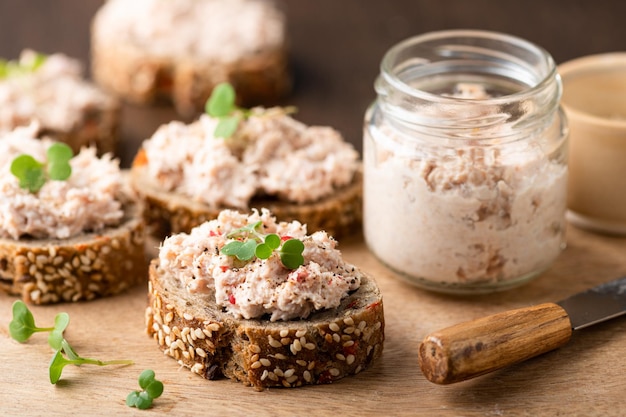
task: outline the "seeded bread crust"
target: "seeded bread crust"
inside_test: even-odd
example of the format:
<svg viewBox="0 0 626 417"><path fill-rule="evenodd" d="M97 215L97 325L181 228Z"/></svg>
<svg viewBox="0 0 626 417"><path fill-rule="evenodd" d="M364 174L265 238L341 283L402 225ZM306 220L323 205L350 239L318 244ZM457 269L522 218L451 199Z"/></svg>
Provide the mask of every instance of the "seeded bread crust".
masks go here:
<svg viewBox="0 0 626 417"><path fill-rule="evenodd" d="M151 234L160 239L175 233L189 233L193 227L216 218L220 211L229 207L213 208L206 204L176 193L164 191L148 177L144 153L141 149L133 163L130 173L130 184L144 202L144 218ZM358 171L351 184L338 190L332 195L316 202L304 204L300 204L268 199L253 199L250 208L268 208L279 221L291 221L296 220L307 225L308 233L323 230L338 239L359 231L362 220L362 173Z"/></svg>
<svg viewBox="0 0 626 417"><path fill-rule="evenodd" d="M146 279L148 264L144 250L145 234L140 205L128 201L125 206L125 214L122 223L117 227L105 229L96 233L86 233L66 240L50 239L26 239L20 240L0 239L0 290L12 295L19 295L25 302L36 304L85 301L105 296L115 295Z"/></svg>
<svg viewBox="0 0 626 417"><path fill-rule="evenodd" d="M270 387L292 387L330 383L349 375L357 374L367 368L383 354L384 320L382 297L374 280L364 274L360 288L343 300L339 307L314 314L306 320L278 321L236 319L216 306L214 294L189 294L176 279L159 269L157 260L152 260L149 274L149 304L146 310L147 333L155 339L164 354L176 359L180 365L207 379L216 379L222 376L239 381L258 390Z"/></svg>
<svg viewBox="0 0 626 417"><path fill-rule="evenodd" d="M224 62L204 60L194 57L185 58L149 55L146 51L130 42L120 43L110 37L100 35L105 31L96 29L100 22L96 16L92 23L91 40L92 76L99 85L130 102L144 105L162 102L171 102L179 114L188 117L192 117L203 111L207 99L216 85L222 82L230 82L236 90L238 104L244 107L275 104L290 92L292 87L286 45L276 49L262 50L233 62Z"/></svg>

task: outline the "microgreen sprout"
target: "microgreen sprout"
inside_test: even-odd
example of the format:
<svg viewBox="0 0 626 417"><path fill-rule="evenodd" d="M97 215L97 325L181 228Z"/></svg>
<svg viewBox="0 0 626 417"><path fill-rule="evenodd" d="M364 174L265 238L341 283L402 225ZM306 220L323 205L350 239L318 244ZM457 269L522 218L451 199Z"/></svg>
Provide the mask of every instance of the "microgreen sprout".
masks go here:
<svg viewBox="0 0 626 417"><path fill-rule="evenodd" d="M42 163L34 159L31 155L23 154L16 157L12 162L10 170L13 175L18 178L20 187L34 193L38 192L43 186L48 179L55 180L65 180L71 176L71 166L69 162L73 155L72 149L67 145L63 143L55 143L47 149L47 164Z"/></svg>
<svg viewBox="0 0 626 417"><path fill-rule="evenodd" d="M62 347L61 349L56 351L49 365L49 376L51 384L56 384L61 377L63 368L68 365L74 365L79 366L84 364L88 364L100 366L115 365L131 365L133 362L129 360L115 360L103 361L95 359L80 357L64 338L61 343ZM63 352L66 354L67 358L63 356Z"/></svg>
<svg viewBox="0 0 626 417"><path fill-rule="evenodd" d="M304 249L304 245L301 240L288 237L284 240L274 233L265 235L256 230L261 226L262 221L258 221L231 231L226 237L234 239L222 247L221 253L229 256L233 256L242 261L249 261L255 256L260 259L268 259L275 250L278 253L284 266L290 269L296 269L305 262L302 253Z"/></svg>
<svg viewBox="0 0 626 417"><path fill-rule="evenodd" d="M206 103L205 108L206 113L211 116L220 119L215 129L214 134L215 138L228 138L234 134L240 122L246 118L249 114L249 110L239 108L236 104L236 95L234 87L230 84L225 82L219 84L215 87Z"/></svg>
<svg viewBox="0 0 626 417"><path fill-rule="evenodd" d="M214 132L214 137L227 139L233 135L237 129L241 121L245 120L252 114L251 110L236 106L236 93L234 88L229 82L224 82L215 86L205 105L205 112L209 115L219 120ZM295 112L296 108L292 106L284 108L278 112L286 114ZM267 110L265 114L276 114L277 112Z"/></svg>
<svg viewBox="0 0 626 417"><path fill-rule="evenodd" d="M134 363L128 360L121 360L103 361L82 357L77 354L64 337L63 334L69 323L69 315L64 312L58 313L55 318L54 327L36 327L32 313L23 301L18 300L14 302L12 310L13 312L13 318L9 325L9 329L11 337L22 343L26 341L36 332L49 332L48 343L55 352L49 366L49 376L51 384L56 384L60 378L63 368L67 365L71 364L79 366L85 364L91 364L101 366L118 364L125 365Z"/></svg>
<svg viewBox="0 0 626 417"><path fill-rule="evenodd" d="M154 371L147 369L140 374L138 381L142 391L135 390L128 394L126 400L126 404L130 407L136 407L139 409L148 409L152 404L153 400L161 396L164 388L162 382L156 379Z"/></svg>
<svg viewBox="0 0 626 417"><path fill-rule="evenodd" d="M0 59L0 79L18 76L34 72L46 61L47 57L45 54L38 53L34 53L28 56L28 59L14 60L10 60Z"/></svg>

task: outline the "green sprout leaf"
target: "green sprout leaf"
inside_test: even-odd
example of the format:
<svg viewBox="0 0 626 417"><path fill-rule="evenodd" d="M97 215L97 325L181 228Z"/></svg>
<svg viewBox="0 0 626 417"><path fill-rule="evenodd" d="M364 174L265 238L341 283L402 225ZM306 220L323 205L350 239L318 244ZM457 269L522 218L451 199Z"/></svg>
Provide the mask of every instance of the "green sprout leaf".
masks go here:
<svg viewBox="0 0 626 417"><path fill-rule="evenodd" d="M56 351L49 365L49 379L52 384L56 384L60 379L65 366L70 365L80 366L86 364L101 366L116 365L128 365L133 364L133 361L127 360L115 360L103 361L95 359L80 357L64 338L61 343L62 348ZM63 356L64 352L67 356L67 358Z"/></svg>
<svg viewBox="0 0 626 417"><path fill-rule="evenodd" d="M283 243L282 247L280 251L280 257L282 262L287 268L292 269L296 269L305 262L302 254L304 250L304 246L303 242L297 239L289 239Z"/></svg>
<svg viewBox="0 0 626 417"><path fill-rule="evenodd" d="M27 341L31 335L37 332L44 332L53 331L55 327L40 328L35 325L34 318L31 312L23 301L19 300L13 303L12 310L13 318L9 325L10 334L13 339L21 343Z"/></svg>
<svg viewBox="0 0 626 417"><path fill-rule="evenodd" d="M236 96L234 87L230 84L225 82L217 85L213 90L211 95L206 103L205 109L206 113L213 117L220 118L231 114L236 108L235 102Z"/></svg>
<svg viewBox="0 0 626 417"><path fill-rule="evenodd" d="M164 387L162 382L155 379L155 372L149 369L142 372L139 377L139 384L143 391L133 391L129 393L126 399L126 404L130 407L135 407L139 409L148 409L152 404L154 399L159 397L162 395Z"/></svg>
<svg viewBox="0 0 626 417"><path fill-rule="evenodd" d="M226 139L232 136L236 130L242 117L236 114L234 115L221 118L216 127L213 135L217 138L222 138Z"/></svg>
<svg viewBox="0 0 626 417"><path fill-rule="evenodd" d="M238 259L244 261L248 261L255 256L255 250L257 245L255 241L251 240L241 241L236 240L231 242L230 242L223 246L221 252L229 256L234 256Z"/></svg>
<svg viewBox="0 0 626 417"><path fill-rule="evenodd" d="M38 192L43 186L48 179L55 180L67 180L71 175L71 166L69 162L73 156L73 152L68 145L61 143L55 143L48 148L47 153L48 163L44 164L34 159L32 156L24 154L20 155L13 160L10 169L11 173L18 178L20 187L34 193Z"/></svg>
<svg viewBox="0 0 626 417"><path fill-rule="evenodd" d="M257 231L263 222L259 221L234 230L227 234L227 238L238 239L227 243L222 248L220 252L228 256L233 256L242 261L249 261L255 256L259 259L268 259L277 250L284 266L290 269L296 269L305 262L302 253L305 245L300 240L291 238L282 243L281 237L274 233L265 235Z"/></svg>
<svg viewBox="0 0 626 417"><path fill-rule="evenodd" d="M40 53L36 53L31 56L29 60L25 61L10 60L0 59L0 79L19 76L34 72L44 64L48 56Z"/></svg>
<svg viewBox="0 0 626 417"><path fill-rule="evenodd" d="M53 330L49 334L48 339L48 343L54 350L58 350L62 349L62 342L64 338L63 334L69 323L69 316L66 312L61 312L56 315L55 320L55 325Z"/></svg>
<svg viewBox="0 0 626 417"><path fill-rule="evenodd" d="M215 86L210 96L205 105L205 112L210 116L218 119L218 123L213 134L215 138L222 138L226 139L232 136L238 128L240 122L246 118L250 113L248 110L240 108L236 105L236 93L234 87L226 81Z"/></svg>

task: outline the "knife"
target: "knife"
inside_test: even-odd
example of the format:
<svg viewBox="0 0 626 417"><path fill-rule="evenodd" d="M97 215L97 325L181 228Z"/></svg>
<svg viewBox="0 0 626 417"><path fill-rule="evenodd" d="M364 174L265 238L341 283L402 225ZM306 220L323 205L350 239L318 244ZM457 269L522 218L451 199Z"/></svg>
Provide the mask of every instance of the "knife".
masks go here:
<svg viewBox="0 0 626 417"><path fill-rule="evenodd" d="M429 381L439 384L449 384L469 379L531 358L565 345L570 340L573 330L577 330L626 314L626 276L572 296L556 303L547 303L503 312L475 320L462 323L428 334L420 345L418 357L421 371Z"/></svg>

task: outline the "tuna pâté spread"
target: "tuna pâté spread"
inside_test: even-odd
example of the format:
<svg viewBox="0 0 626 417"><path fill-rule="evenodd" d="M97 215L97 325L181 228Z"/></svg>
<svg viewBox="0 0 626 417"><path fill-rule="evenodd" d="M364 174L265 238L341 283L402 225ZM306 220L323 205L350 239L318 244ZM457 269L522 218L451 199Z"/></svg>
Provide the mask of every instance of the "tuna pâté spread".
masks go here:
<svg viewBox="0 0 626 417"><path fill-rule="evenodd" d="M160 267L181 281L189 292L215 293L216 304L222 307L235 316L247 319L269 315L272 321L307 317L315 311L336 307L349 292L357 289L361 281L360 272L353 266L343 261L336 241L325 232L320 231L307 236L306 227L298 222L277 222L268 210L254 211L249 215L230 210L223 210L217 218L194 228L189 234L177 234L165 239L160 249L159 257ZM304 245L304 263L296 269L288 269L282 263L278 254L274 253L267 259L254 258L244 264L232 256L221 253L221 249L231 240L227 235L232 231L259 221L263 224L259 227L265 234L276 233L282 240L292 238L301 240Z"/></svg>
<svg viewBox="0 0 626 417"><path fill-rule="evenodd" d="M189 125L175 121L162 126L143 145L148 166L147 174L165 190L177 192L214 207L247 208L251 199L256 196L274 196L284 200L299 203L313 202L332 194L338 189L351 183L359 166L358 153L337 131L329 127L307 126L289 116L280 108L264 109L256 108L248 118L242 121L233 136L226 139L213 137L218 120L205 114Z"/></svg>
<svg viewBox="0 0 626 417"><path fill-rule="evenodd" d="M118 162L109 153L100 158L96 157L96 148L83 148L70 162L73 174L65 181L48 180L38 192L34 193L20 187L19 181L10 171L11 162L20 154L28 154L41 163L46 161L46 151L53 142L46 139L39 140L34 137L39 127L34 123L27 127L18 128L11 132L0 135L0 237L18 239L23 237L63 239L75 236L85 231L96 231L108 226L118 224L123 216L122 203L116 199L123 187L123 181Z"/></svg>
<svg viewBox="0 0 626 417"><path fill-rule="evenodd" d="M9 131L18 126L28 125L32 120L38 121L42 129L66 132L74 128L83 121L84 113L100 107L105 103L112 107L112 99L102 91L84 80L80 62L61 54L48 55L35 69L34 61L43 58L31 50L24 50L17 65L31 69L9 72L0 78L0 131Z"/></svg>

